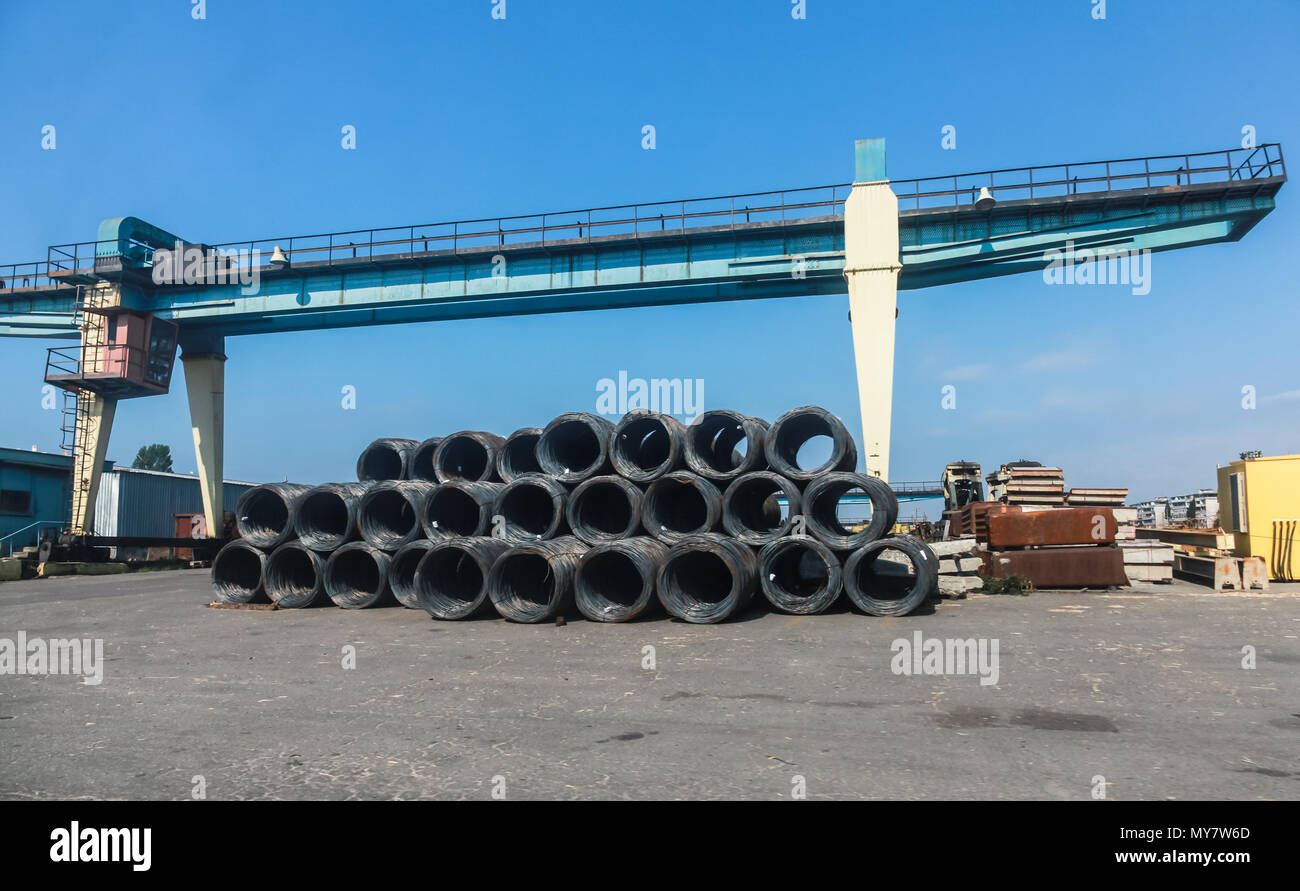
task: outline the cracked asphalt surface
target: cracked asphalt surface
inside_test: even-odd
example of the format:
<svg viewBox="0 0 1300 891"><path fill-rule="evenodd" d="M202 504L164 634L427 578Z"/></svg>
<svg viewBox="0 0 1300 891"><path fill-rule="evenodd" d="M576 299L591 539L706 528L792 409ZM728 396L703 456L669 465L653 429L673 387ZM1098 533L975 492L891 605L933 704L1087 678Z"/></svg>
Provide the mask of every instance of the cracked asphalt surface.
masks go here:
<svg viewBox="0 0 1300 891"><path fill-rule="evenodd" d="M104 683L92 687L71 676L0 675L0 797L8 799L188 799L200 783L209 799L491 799L494 789L510 799L789 799L802 776L808 799L1088 799L1103 785L1108 799L1300 799L1300 585L1276 585L1268 593L1218 594L1186 583L1112 592L1050 592L941 602L924 614L898 619L871 618L843 610L805 618L756 610L726 625L694 626L661 618L627 624L513 625L497 618L447 624L405 609L249 611L209 609L208 574L195 570L106 577L68 577L0 584L0 638L103 638ZM928 639L997 638L1000 656L998 684L981 686L979 676L894 675L891 642L920 632ZM1255 647L1256 668L1242 668L1244 646ZM355 646L356 668L343 668L346 646ZM655 667L643 668L647 646L654 647Z"/></svg>

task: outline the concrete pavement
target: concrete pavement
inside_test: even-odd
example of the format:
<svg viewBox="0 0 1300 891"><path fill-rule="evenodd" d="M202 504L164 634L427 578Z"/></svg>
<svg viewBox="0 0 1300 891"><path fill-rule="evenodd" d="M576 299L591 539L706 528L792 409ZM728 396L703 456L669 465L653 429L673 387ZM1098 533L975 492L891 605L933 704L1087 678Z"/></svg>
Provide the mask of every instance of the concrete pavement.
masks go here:
<svg viewBox="0 0 1300 891"><path fill-rule="evenodd" d="M93 686L69 676L0 675L0 798L187 799L201 785L207 798L392 798L515 799L788 799L804 788L808 799L1090 799L1101 788L1109 799L1300 799L1300 585L1278 586L1265 594L1218 594L1184 583L1110 593L1050 592L942 602L925 613L900 619L871 618L843 610L807 618L758 611L718 626L694 626L660 618L628 624L512 625L498 618L446 624L398 607L350 612L334 608L264 612L209 609L208 573L194 570L93 578L68 577L0 584L0 639L102 638L104 682ZM981 684L979 675L895 674L893 641L913 641L916 631L925 639L998 641L997 684ZM1254 647L1256 668L1242 668L1245 646ZM355 647L355 668L344 668L348 647Z"/></svg>

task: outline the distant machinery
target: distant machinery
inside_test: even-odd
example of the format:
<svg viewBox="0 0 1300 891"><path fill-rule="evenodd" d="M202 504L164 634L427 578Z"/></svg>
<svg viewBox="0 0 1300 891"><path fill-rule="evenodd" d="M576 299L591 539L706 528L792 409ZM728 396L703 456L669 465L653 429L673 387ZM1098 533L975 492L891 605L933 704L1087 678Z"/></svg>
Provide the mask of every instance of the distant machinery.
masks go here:
<svg viewBox="0 0 1300 891"><path fill-rule="evenodd" d="M980 464L976 462L961 461L947 464L942 477L942 485L946 511L959 509L970 503L984 500L984 487Z"/></svg>

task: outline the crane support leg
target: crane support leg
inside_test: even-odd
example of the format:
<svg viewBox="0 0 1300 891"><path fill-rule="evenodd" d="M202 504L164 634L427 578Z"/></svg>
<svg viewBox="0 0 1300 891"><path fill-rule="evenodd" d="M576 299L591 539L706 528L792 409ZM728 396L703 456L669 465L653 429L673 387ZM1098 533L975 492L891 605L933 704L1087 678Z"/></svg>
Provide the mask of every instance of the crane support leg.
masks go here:
<svg viewBox="0 0 1300 891"><path fill-rule="evenodd" d="M845 275L848 285L851 323L863 435L862 442L867 472L888 481L898 275L902 268L899 255L898 201L886 178L884 139L860 140L856 147L857 169L853 188L845 204Z"/></svg>
<svg viewBox="0 0 1300 891"><path fill-rule="evenodd" d="M221 534L223 518L224 380L225 357L220 345L215 349L208 343L203 351L195 351L185 347L182 357L203 506L208 537L217 537Z"/></svg>
<svg viewBox="0 0 1300 891"><path fill-rule="evenodd" d="M94 513L102 472L118 401L83 389L77 395L77 428L76 432L69 532L88 535L93 533Z"/></svg>

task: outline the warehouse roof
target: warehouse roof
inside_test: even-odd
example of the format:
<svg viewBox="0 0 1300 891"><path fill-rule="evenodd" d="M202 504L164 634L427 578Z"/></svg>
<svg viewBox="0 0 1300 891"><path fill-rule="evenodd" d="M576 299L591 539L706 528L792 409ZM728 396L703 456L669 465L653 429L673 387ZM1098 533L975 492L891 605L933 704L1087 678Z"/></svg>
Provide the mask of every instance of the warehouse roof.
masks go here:
<svg viewBox="0 0 1300 891"><path fill-rule="evenodd" d="M171 472L165 472L121 466L112 468L114 471L119 472L137 474L146 474L158 477L187 479L190 480L197 480L197 474L183 474ZM259 484L251 482L225 479L222 484L231 484L251 487Z"/></svg>
<svg viewBox="0 0 1300 891"><path fill-rule="evenodd" d="M0 462L71 471L72 458L68 455L42 452L16 448L0 447ZM105 460L104 470L113 470L114 462Z"/></svg>

